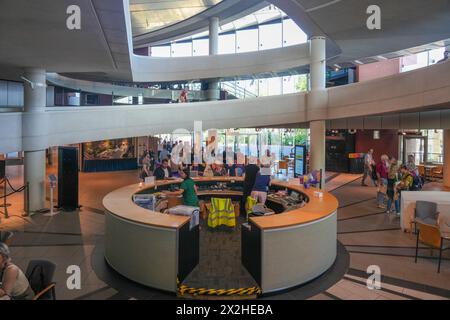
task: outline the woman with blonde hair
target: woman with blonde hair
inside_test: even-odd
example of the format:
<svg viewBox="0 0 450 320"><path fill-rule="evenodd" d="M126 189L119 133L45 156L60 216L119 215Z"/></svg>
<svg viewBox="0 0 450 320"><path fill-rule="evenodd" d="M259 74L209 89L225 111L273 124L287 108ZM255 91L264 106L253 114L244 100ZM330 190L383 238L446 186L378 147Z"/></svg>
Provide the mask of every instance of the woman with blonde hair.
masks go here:
<svg viewBox="0 0 450 320"><path fill-rule="evenodd" d="M4 243L0 243L0 277L1 281L0 292L0 300L30 300L34 297L34 293L30 286L28 280L24 274L21 269L11 262L10 253L8 246Z"/></svg>

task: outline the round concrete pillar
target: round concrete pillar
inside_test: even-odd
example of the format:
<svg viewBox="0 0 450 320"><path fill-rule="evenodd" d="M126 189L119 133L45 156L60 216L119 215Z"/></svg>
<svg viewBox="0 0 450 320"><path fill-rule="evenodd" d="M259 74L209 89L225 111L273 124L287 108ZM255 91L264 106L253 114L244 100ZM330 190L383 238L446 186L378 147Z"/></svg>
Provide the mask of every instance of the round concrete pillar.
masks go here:
<svg viewBox="0 0 450 320"><path fill-rule="evenodd" d="M24 183L28 185L28 195L24 193L25 197L24 202L26 208L29 199L29 211L33 212L45 208L45 185L46 163L46 156L45 149L40 147L46 145L45 141L38 141L42 136L41 140L45 137L44 133L48 124L45 121L46 93L46 72L42 69L33 68L26 69L23 76L24 80L24 103L23 126L22 130L24 153Z"/></svg>

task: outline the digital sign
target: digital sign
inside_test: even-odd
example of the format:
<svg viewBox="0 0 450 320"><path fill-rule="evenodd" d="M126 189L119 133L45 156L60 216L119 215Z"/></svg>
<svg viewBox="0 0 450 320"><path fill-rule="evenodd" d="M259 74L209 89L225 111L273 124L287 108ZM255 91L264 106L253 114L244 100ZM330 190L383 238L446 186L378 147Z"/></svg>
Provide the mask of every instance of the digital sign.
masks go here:
<svg viewBox="0 0 450 320"><path fill-rule="evenodd" d="M294 173L295 177L298 177L306 174L306 146L299 145L295 145L294 168Z"/></svg>

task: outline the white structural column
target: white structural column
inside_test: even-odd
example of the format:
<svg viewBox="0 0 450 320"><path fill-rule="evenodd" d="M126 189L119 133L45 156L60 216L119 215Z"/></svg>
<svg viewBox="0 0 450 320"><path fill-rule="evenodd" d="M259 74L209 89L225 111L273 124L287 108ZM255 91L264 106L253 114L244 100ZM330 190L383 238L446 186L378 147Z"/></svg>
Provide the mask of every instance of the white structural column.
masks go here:
<svg viewBox="0 0 450 320"><path fill-rule="evenodd" d="M219 51L219 18L215 17L211 17L213 18L210 18L209 29L209 55L217 55Z"/></svg>
<svg viewBox="0 0 450 320"><path fill-rule="evenodd" d="M44 145L46 141L38 141L40 137L44 137L43 133L46 128L47 123L44 121L45 117L44 113L46 104L46 72L42 69L26 69L24 75L25 80L24 85L24 97L23 138L28 140L24 142L24 181L29 187L28 193L29 203L29 210L32 212L45 208L45 182L46 164L45 149L39 146ZM28 198L25 198L25 207Z"/></svg>
<svg viewBox="0 0 450 320"><path fill-rule="evenodd" d="M219 51L219 29L220 23L219 18L215 17L211 17L209 24L209 55L218 55ZM219 100L220 98L219 83L217 79L209 80L208 100Z"/></svg>
<svg viewBox="0 0 450 320"><path fill-rule="evenodd" d="M450 129L446 129L445 131L444 129L444 160L443 158L444 165L444 169L443 167L444 173L444 186L450 188Z"/></svg>
<svg viewBox="0 0 450 320"><path fill-rule="evenodd" d="M322 187L325 187L325 154L326 124L324 119L326 119L327 98L326 85L326 39L323 37L312 37L310 41L310 53L311 57L310 74L310 91L307 98L307 116L310 121L311 152L310 157L310 170L318 170L322 169Z"/></svg>

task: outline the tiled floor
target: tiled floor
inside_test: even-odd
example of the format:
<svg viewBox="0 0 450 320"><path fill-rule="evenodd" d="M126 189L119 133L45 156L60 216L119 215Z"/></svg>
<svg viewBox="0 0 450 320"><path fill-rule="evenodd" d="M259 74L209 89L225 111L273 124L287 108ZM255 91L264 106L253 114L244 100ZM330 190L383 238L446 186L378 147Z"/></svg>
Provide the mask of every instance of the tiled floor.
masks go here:
<svg viewBox="0 0 450 320"><path fill-rule="evenodd" d="M338 239L346 248L341 247L336 267L316 281L295 290L268 298L273 299L435 299L450 298L450 251L445 252L441 273L437 274L437 252L431 257L429 249L421 249L418 264L414 263L415 238L402 232L399 227L399 219L392 215L387 215L375 207L375 187L361 187L357 176L353 175L327 173L327 189L339 199L340 205L338 212ZM108 267L103 258L103 245L104 223L102 199L107 193L122 186L137 182L137 172L121 172L117 173L102 173L80 174L80 202L83 206L79 212L63 212L53 217L35 215L31 218L22 217L23 195L17 194L7 199L13 205L9 208L10 218L0 220L0 230L15 230L15 236L11 248L14 260L21 268L25 268L31 259L43 258L53 261L57 266L56 279L58 299L165 299L176 298L171 295L146 288L123 278ZM82 284L81 290L68 290L66 285L67 275L66 270L69 265L79 265L81 270ZM381 290L369 290L366 285L367 277L366 269L372 265L380 266L381 272ZM7 173L16 188L21 185L22 167L7 167ZM190 276L193 281L201 278L195 272ZM440 187L434 183L426 187L435 189ZM230 261L230 270L237 270L236 266ZM239 236L236 232L236 237L229 240L239 242ZM207 257L206 247L203 247L203 258ZM235 252L229 255L235 257L240 254ZM226 269L222 277L226 277Z"/></svg>
<svg viewBox="0 0 450 320"><path fill-rule="evenodd" d="M240 225L245 222L245 219L239 218L236 228L228 230L223 227L217 230L210 230L207 225L206 221L201 220L200 243L200 259L199 264L185 280L183 283L189 287L194 288L211 288L220 289L249 288L257 286L257 284L245 268L241 265L241 247L240 236L241 230Z"/></svg>

